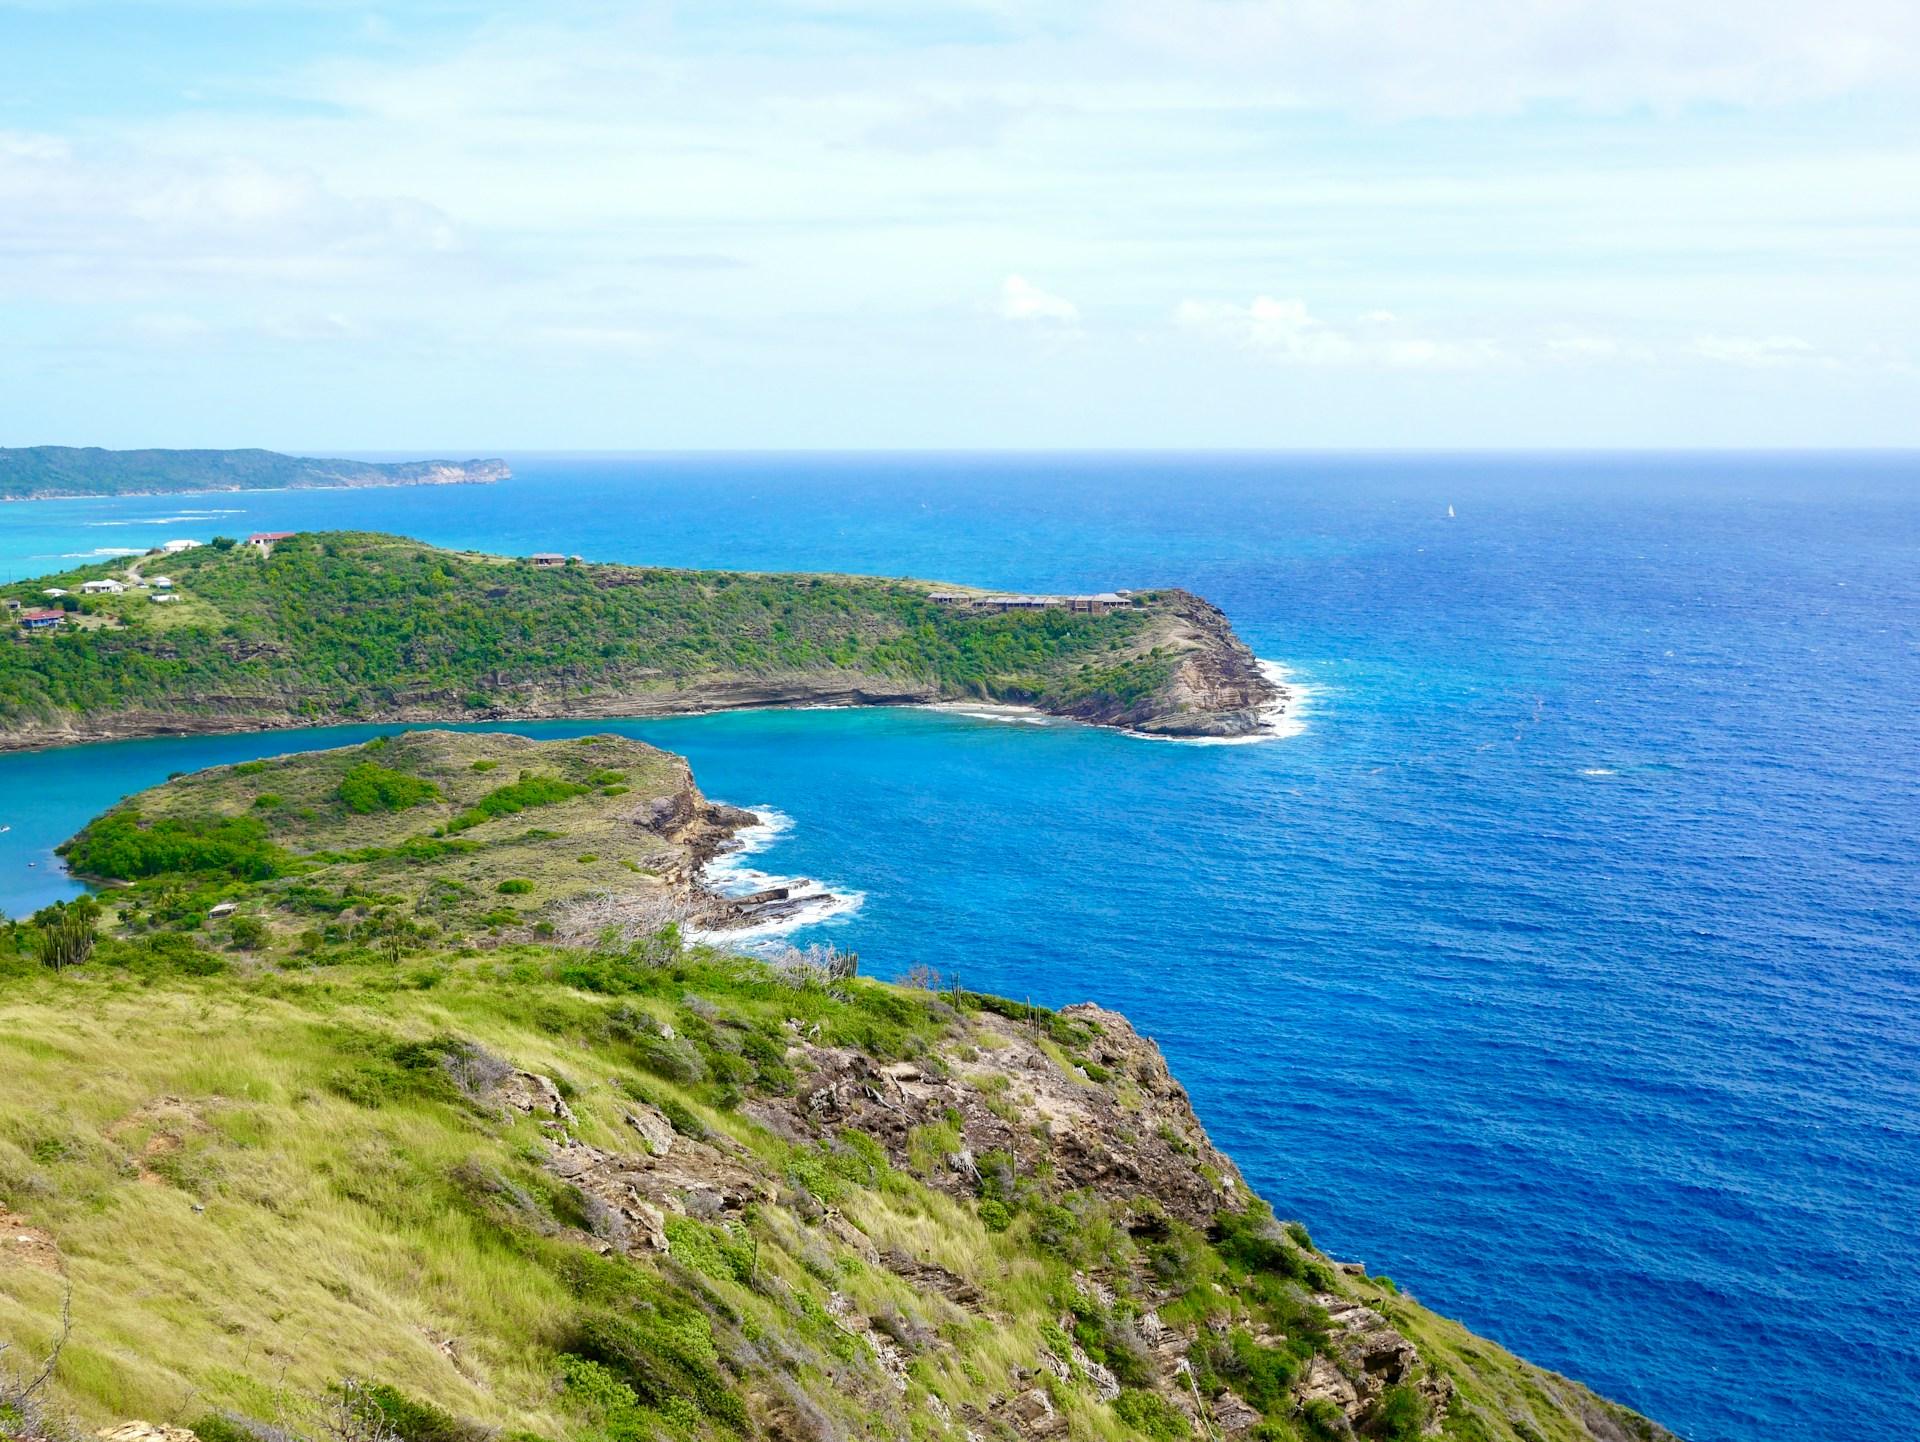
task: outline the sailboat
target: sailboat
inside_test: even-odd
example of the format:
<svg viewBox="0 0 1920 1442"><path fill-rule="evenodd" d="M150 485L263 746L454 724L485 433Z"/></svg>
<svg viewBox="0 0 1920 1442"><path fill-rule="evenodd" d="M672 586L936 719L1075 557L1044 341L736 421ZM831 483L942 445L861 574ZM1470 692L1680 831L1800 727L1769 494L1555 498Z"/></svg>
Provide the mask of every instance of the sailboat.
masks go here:
<svg viewBox="0 0 1920 1442"><path fill-rule="evenodd" d="M1447 508L1446 515L1448 519L1455 519L1455 511L1453 506L1450 503Z"/></svg>

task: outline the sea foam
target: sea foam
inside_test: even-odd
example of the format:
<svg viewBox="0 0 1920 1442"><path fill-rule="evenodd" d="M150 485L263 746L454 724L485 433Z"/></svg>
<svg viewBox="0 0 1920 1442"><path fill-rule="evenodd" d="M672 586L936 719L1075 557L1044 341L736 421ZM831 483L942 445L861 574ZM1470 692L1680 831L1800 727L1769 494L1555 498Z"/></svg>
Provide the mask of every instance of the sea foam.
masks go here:
<svg viewBox="0 0 1920 1442"><path fill-rule="evenodd" d="M803 927L845 920L859 911L866 898L864 892L841 888L830 888L810 879L775 874L751 865L749 859L776 844L794 825L792 817L768 805L744 807L756 817L756 822L734 834L734 847L708 863L701 875L704 884L723 896L742 896L785 886L800 909L779 919L744 927L689 930L690 939L733 944L748 949L774 942Z"/></svg>

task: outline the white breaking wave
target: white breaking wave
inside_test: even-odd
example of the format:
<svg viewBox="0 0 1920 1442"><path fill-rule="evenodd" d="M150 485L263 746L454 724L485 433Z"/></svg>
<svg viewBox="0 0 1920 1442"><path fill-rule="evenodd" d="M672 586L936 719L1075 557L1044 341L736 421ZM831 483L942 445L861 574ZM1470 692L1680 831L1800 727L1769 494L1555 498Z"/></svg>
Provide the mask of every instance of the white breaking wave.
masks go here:
<svg viewBox="0 0 1920 1442"><path fill-rule="evenodd" d="M746 807L758 820L734 834L735 847L712 860L702 871L702 882L723 896L742 896L780 887L788 888L791 899L801 903L794 913L753 926L688 930L689 939L715 943L768 943L803 927L848 919L861 908L866 898L864 892L830 888L808 878L793 877L767 872L749 864L749 859L773 845L794 826L791 816L769 806Z"/></svg>
<svg viewBox="0 0 1920 1442"><path fill-rule="evenodd" d="M242 509L224 509L188 512L164 517L142 518L129 518L88 522L81 523L91 528L130 527L185 524L216 519L220 517L246 514Z"/></svg>
<svg viewBox="0 0 1920 1442"><path fill-rule="evenodd" d="M973 719L999 723L1044 726L1055 724L1059 718L1049 716L1032 708L1020 706L991 706L975 703L935 703L924 708Z"/></svg>
<svg viewBox="0 0 1920 1442"><path fill-rule="evenodd" d="M1583 768L1580 774L1593 777L1611 776L1617 774L1613 769L1594 767L1592 768Z"/></svg>
<svg viewBox="0 0 1920 1442"><path fill-rule="evenodd" d="M1306 731L1306 718L1315 690L1298 681L1284 663L1259 659L1256 663L1262 675L1280 691L1280 698L1259 713L1259 730L1247 735L1227 737L1188 737L1129 731L1122 733L1137 739L1196 746L1248 745L1296 736Z"/></svg>
<svg viewBox="0 0 1920 1442"><path fill-rule="evenodd" d="M130 557L145 554L145 548L101 547L89 551L73 553L62 553L59 559L73 559L86 560Z"/></svg>

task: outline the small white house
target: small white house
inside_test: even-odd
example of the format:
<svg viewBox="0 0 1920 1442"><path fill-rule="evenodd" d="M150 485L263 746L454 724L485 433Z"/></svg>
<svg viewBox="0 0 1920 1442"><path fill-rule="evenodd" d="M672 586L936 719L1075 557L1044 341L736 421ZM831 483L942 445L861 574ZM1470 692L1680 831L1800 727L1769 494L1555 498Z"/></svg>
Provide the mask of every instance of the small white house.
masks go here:
<svg viewBox="0 0 1920 1442"><path fill-rule="evenodd" d="M123 583L112 579L98 579L84 582L81 589L84 594L123 594L126 588Z"/></svg>
<svg viewBox="0 0 1920 1442"><path fill-rule="evenodd" d="M174 583L169 577L159 576L151 578L148 584L155 589L160 590L172 589Z"/></svg>
<svg viewBox="0 0 1920 1442"><path fill-rule="evenodd" d="M67 596L69 593L65 588L53 587L43 590L43 596L50 598L58 598Z"/></svg>
<svg viewBox="0 0 1920 1442"><path fill-rule="evenodd" d="M165 542L160 548L163 553L171 555L187 551L196 548L201 543L190 539L178 539Z"/></svg>
<svg viewBox="0 0 1920 1442"><path fill-rule="evenodd" d="M180 598L177 592L156 592L150 595L150 600L155 603L168 603L177 602Z"/></svg>

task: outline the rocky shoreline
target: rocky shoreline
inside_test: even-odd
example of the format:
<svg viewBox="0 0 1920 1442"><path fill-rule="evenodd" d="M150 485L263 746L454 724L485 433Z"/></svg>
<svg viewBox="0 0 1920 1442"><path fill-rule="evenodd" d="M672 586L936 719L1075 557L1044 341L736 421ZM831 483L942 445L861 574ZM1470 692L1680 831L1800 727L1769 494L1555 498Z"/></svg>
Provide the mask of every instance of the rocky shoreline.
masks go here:
<svg viewBox="0 0 1920 1442"><path fill-rule="evenodd" d="M275 714L259 712L139 711L103 716L72 715L56 722L35 722L0 732L0 754L117 741L231 734L354 725L440 725L469 722L648 719L705 715L751 709L818 709L945 704L957 706L1002 704L947 694L931 684L911 684L875 679L870 683L795 678L790 680L717 681L669 690L654 689L542 698L527 704L470 709L450 704L425 703L350 714ZM1255 738L1265 733L1276 706L1285 704L1285 690L1259 674L1256 662L1251 683L1236 673L1231 681L1216 681L1196 666L1197 682L1183 682L1190 694L1200 695L1199 686L1214 685L1232 704L1220 710L1165 716L1152 707L1050 709L1020 703L1023 710L1164 739Z"/></svg>

